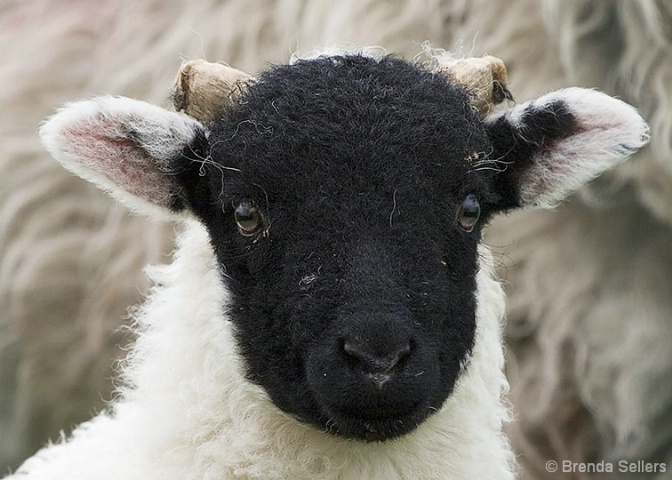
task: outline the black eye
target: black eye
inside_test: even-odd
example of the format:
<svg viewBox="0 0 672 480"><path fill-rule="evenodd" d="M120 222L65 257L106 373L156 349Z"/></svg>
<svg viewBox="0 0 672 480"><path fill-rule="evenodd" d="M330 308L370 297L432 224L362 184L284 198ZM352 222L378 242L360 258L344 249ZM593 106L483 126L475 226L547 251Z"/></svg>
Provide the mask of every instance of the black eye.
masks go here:
<svg viewBox="0 0 672 480"><path fill-rule="evenodd" d="M467 232L471 232L474 228L478 221L480 216L480 205L475 194L468 194L465 198L458 211L457 218L457 222L460 227Z"/></svg>
<svg viewBox="0 0 672 480"><path fill-rule="evenodd" d="M253 236L263 225L263 218L257 208L247 201L242 201L236 208L234 214L235 221L241 234L245 236Z"/></svg>

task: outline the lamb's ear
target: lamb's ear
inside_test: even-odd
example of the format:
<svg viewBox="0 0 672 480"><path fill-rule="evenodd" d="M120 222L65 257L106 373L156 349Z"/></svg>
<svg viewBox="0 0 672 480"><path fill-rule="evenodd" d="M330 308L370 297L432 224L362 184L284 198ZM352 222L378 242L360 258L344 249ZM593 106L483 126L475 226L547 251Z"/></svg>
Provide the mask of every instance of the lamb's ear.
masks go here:
<svg viewBox="0 0 672 480"><path fill-rule="evenodd" d="M48 151L67 169L98 186L135 211L162 218L174 218L184 210L187 202L184 181L186 168L199 170L189 158L196 158L207 142L204 128L199 122L184 114L172 112L148 103L121 97L100 97L67 105L40 127L40 136Z"/></svg>
<svg viewBox="0 0 672 480"><path fill-rule="evenodd" d="M634 108L623 102L597 91L578 88L569 88L554 92L485 119L486 126L495 150L480 164L498 171L494 178L496 191L502 199L499 207L503 210L519 207L537 207L550 208L558 204L562 199L605 171L621 163L649 141L649 128Z"/></svg>

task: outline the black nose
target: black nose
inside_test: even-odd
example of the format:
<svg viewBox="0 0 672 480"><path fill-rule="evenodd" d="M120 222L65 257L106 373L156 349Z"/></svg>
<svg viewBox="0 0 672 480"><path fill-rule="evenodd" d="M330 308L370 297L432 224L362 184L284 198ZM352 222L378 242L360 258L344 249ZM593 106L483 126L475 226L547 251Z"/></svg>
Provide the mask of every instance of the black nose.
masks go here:
<svg viewBox="0 0 672 480"><path fill-rule="evenodd" d="M353 362L366 373L374 375L388 375L399 362L410 354L411 350L410 342L407 341L402 343L384 348L375 348L371 345L367 345L354 339L345 339L343 345L343 349L347 356L349 361Z"/></svg>

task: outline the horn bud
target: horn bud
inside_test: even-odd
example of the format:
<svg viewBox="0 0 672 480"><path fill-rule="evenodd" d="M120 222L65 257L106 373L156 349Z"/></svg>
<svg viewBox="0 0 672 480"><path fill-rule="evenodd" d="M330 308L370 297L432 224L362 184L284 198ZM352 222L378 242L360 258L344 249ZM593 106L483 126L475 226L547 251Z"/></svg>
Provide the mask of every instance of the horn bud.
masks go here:
<svg viewBox="0 0 672 480"><path fill-rule="evenodd" d="M175 109L188 115L204 123L211 123L226 115L227 111L232 108L249 83L256 79L241 71L220 63L211 63L204 60L193 60L183 64L179 70L172 89L172 98ZM442 58L436 71L464 86L471 96L471 103L482 118L504 108L510 108L513 104L513 98L507 86L508 76L504 63L499 58L487 56L457 59L451 58Z"/></svg>
<svg viewBox="0 0 672 480"><path fill-rule="evenodd" d="M472 106L476 108L481 118L504 108L509 108L514 105L513 98L507 86L508 76L506 68L502 60L492 56L487 56L458 59L446 59L441 61L438 71L465 87L472 97Z"/></svg>
<svg viewBox="0 0 672 480"><path fill-rule="evenodd" d="M254 81L254 77L226 65L218 63L211 63L200 59L186 62L180 68L175 79L171 94L172 101L176 110L184 113L204 123L211 123L225 116L227 111L232 108L245 89L247 84Z"/></svg>

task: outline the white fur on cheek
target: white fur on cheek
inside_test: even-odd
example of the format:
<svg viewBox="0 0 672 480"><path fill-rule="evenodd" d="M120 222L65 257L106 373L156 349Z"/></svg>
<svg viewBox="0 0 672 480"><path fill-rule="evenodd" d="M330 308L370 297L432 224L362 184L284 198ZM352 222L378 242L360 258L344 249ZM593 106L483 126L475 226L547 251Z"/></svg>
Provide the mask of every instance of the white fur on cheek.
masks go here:
<svg viewBox="0 0 672 480"><path fill-rule="evenodd" d="M65 106L40 128L40 136L47 150L68 170L97 185L132 209L153 216L166 217L173 188L169 176L164 174L168 160L179 155L183 148L193 140L201 125L189 117L140 101L122 97L99 97L90 100L72 103Z"/></svg>
<svg viewBox="0 0 672 480"><path fill-rule="evenodd" d="M520 195L522 204L535 207L552 208L567 196L604 172L623 162L649 142L649 127L633 107L604 93L588 89L576 88L567 88L543 96L536 100L519 105L504 113L507 119L521 130L523 137L527 128L534 128L533 122L528 115L524 121L529 123L523 125L523 115L532 107L543 110L544 106L557 102L563 102L576 119L575 131L563 139L551 141L548 147L543 146L535 157L533 166L520 178ZM498 116L489 117L488 121L494 121Z"/></svg>

